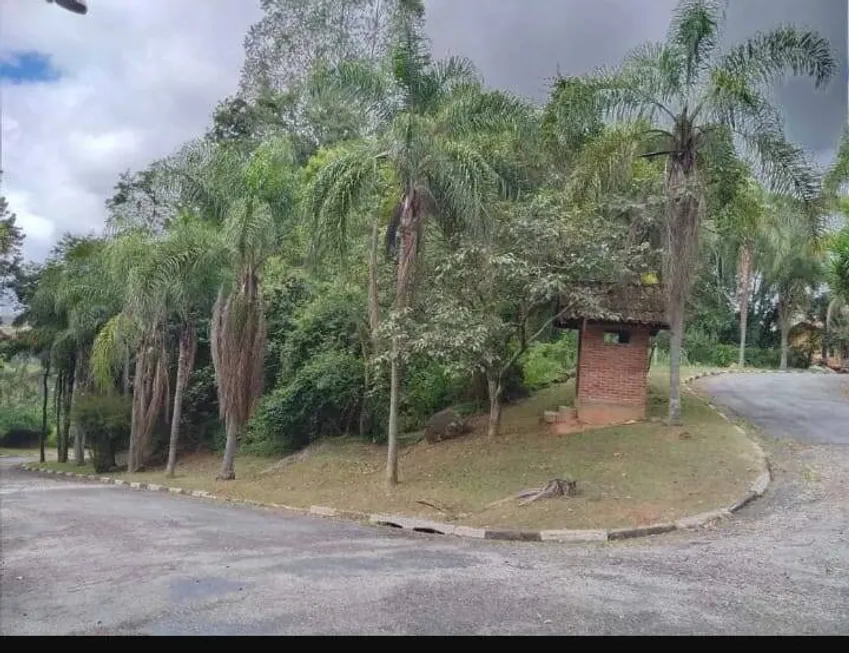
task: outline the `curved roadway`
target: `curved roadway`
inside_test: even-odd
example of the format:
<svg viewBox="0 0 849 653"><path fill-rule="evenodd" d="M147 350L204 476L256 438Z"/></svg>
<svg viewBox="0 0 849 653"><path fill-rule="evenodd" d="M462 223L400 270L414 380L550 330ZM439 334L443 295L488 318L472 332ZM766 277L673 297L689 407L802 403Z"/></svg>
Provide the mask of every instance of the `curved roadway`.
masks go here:
<svg viewBox="0 0 849 653"><path fill-rule="evenodd" d="M587 546L485 542L386 531L357 525L200 501L185 497L37 476L12 469L19 460L0 459L0 519L3 561L0 594L0 633L5 634L839 634L849 634L849 447L775 442L769 445L777 477L766 497L716 529L629 542ZM704 386L753 419L805 440L833 431L833 417L846 410L833 381L790 376L778 378L734 377L710 380ZM774 398L765 404L764 389Z"/></svg>

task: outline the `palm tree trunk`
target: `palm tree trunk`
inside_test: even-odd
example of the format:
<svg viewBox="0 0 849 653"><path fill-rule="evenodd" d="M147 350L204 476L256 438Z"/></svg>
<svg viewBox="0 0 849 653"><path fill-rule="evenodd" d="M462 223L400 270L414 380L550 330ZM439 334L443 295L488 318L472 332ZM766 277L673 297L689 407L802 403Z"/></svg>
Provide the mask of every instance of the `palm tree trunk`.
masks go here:
<svg viewBox="0 0 849 653"><path fill-rule="evenodd" d="M85 463L85 433L78 428L75 436L74 447L76 466L83 466ZM82 354L80 364L76 366L76 371L77 379L76 383L77 391L82 390L84 393L86 389L86 371L88 368L88 363L84 353Z"/></svg>
<svg viewBox="0 0 849 653"><path fill-rule="evenodd" d="M47 436L48 414L48 407L49 393L48 384L50 373L50 362L48 358L44 368L42 388L43 392L42 405L42 426L39 443L40 455L40 462L43 463L46 461L45 452L45 445Z"/></svg>
<svg viewBox="0 0 849 653"><path fill-rule="evenodd" d="M130 352L128 348L125 353L122 372L122 394L125 396L129 395L131 390L130 379Z"/></svg>
<svg viewBox="0 0 849 653"><path fill-rule="evenodd" d="M61 432L61 420L63 397L63 374L61 370L57 373L54 396L56 420L55 419L57 455L57 460L61 461L63 452Z"/></svg>
<svg viewBox="0 0 849 653"><path fill-rule="evenodd" d="M488 393L490 403L490 407L487 431L488 437L493 438L498 436L500 427L501 407L503 388L499 378L490 372L487 379Z"/></svg>
<svg viewBox="0 0 849 653"><path fill-rule="evenodd" d="M227 435L224 456L221 469L216 479L219 480L236 480L234 466L235 458L238 448L238 426L235 419L229 417L225 420Z"/></svg>
<svg viewBox="0 0 849 653"><path fill-rule="evenodd" d="M789 334L791 323L791 312L785 301L779 299L779 316L781 339L781 344L780 371L786 372L788 368Z"/></svg>
<svg viewBox="0 0 849 653"><path fill-rule="evenodd" d="M378 253L380 248L380 221L376 218L373 223L372 228L372 237L369 257L368 274L368 304L370 333L372 344L372 351L376 351L377 338L377 334L380 324L379 297L377 277L378 257Z"/></svg>
<svg viewBox="0 0 849 653"><path fill-rule="evenodd" d="M738 367L745 367L745 357L750 294L752 262L752 249L750 243L746 243L742 248L740 253L739 270L740 287L739 292L740 318L740 344L738 362Z"/></svg>
<svg viewBox="0 0 849 653"><path fill-rule="evenodd" d="M62 447L62 459L58 462L67 463L68 461L69 446L70 440L71 414L76 373L76 359L73 354L70 358L68 373L66 375L63 400L63 422L61 431Z"/></svg>
<svg viewBox="0 0 849 653"><path fill-rule="evenodd" d="M419 226L419 218L415 206L415 199L409 191L404 200L400 224L401 246L397 270L395 308L395 318L403 321L409 303L418 246ZM398 483L398 416L400 401L403 345L403 335L397 331L404 327L396 324L396 332L392 339L390 393L390 408L388 432L388 443L386 481L389 489Z"/></svg>
<svg viewBox="0 0 849 653"><path fill-rule="evenodd" d="M177 373L175 386L172 419L170 427L169 453L166 469L166 476L173 477L175 472L182 408L183 395L193 369L196 350L196 330L193 323L188 322L183 325L180 336Z"/></svg>
<svg viewBox="0 0 849 653"><path fill-rule="evenodd" d="M664 282L667 288L668 314L671 329L670 350L670 394L668 422L676 426L682 423L680 391L680 375L681 353L684 331L684 317L686 302L690 292L698 259L699 224L701 208L695 157L690 147L681 146L678 153L668 158L666 178L667 208L667 235Z"/></svg>
<svg viewBox="0 0 849 653"><path fill-rule="evenodd" d="M390 402L388 428L388 444L386 478L386 483L390 488L398 483L398 424L401 364L398 359L400 355L400 338L396 335L392 340L390 380Z"/></svg>
<svg viewBox="0 0 849 653"><path fill-rule="evenodd" d="M683 310L679 310L671 319L670 342L670 356L669 360L670 370L669 409L668 421L670 425L682 425L680 376L680 369L684 327Z"/></svg>

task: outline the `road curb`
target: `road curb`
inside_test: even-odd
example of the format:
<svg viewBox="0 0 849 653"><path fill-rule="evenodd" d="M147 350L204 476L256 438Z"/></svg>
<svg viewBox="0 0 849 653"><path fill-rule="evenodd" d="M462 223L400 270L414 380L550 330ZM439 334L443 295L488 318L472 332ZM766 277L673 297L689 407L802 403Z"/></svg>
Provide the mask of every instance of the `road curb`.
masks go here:
<svg viewBox="0 0 849 653"><path fill-rule="evenodd" d="M704 525L722 517L732 515L750 504L757 499L764 496L772 479L770 464L768 457L761 446L751 437L746 429L738 424L734 424L737 431L746 437L754 448L759 467L759 473L747 492L739 499L731 504L727 508L680 520L676 523L686 522L700 517L706 519L700 525ZM767 370L743 370L716 371L699 373L685 379L683 383L694 394L691 384L695 381L703 378L724 375L749 374L766 374L771 372ZM707 399L708 406L729 423L733 423L733 419L723 410Z"/></svg>
<svg viewBox="0 0 849 653"><path fill-rule="evenodd" d="M742 427L737 426L755 448L760 467L759 474L745 495L729 506L678 519L673 522L617 529L580 530L574 529L532 531L522 530L477 528L405 516L379 513L369 514L317 505L303 508L219 496L203 490L194 490L140 482L132 482L103 475L74 473L41 468L39 464L23 464L18 467L26 471L66 476L126 487L134 490L160 492L228 503L277 510L302 515L365 522L371 525L427 534L435 534L474 539L522 542L598 543L653 536L678 531L694 530L727 518L765 494L771 481L769 462L763 450ZM732 373L749 374L761 371L719 372L698 373L683 380L683 384L691 391L690 384L698 379ZM719 408L708 400L708 406L728 421L732 420Z"/></svg>

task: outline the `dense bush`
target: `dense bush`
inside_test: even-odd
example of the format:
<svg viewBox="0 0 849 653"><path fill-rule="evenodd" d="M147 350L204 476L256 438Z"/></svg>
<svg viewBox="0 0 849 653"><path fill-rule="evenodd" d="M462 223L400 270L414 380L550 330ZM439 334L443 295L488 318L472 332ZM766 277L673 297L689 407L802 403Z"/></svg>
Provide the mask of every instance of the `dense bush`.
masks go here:
<svg viewBox="0 0 849 653"><path fill-rule="evenodd" d="M298 450L319 437L348 432L356 427L363 396L363 360L349 353L334 350L328 350L315 354L294 375L288 382L284 382L263 398L243 440L243 450L263 455Z"/></svg>
<svg viewBox="0 0 849 653"><path fill-rule="evenodd" d="M522 361L522 367L524 386L529 390L538 390L567 379L569 373L573 372L577 364L577 331L566 331L555 342L539 342L531 344Z"/></svg>
<svg viewBox="0 0 849 653"><path fill-rule="evenodd" d="M29 447L37 444L41 428L42 417L40 407L34 401L32 405L8 406L0 407L0 446L13 447Z"/></svg>
<svg viewBox="0 0 849 653"><path fill-rule="evenodd" d="M115 453L127 445L130 433L131 403L129 398L121 395L80 395L75 400L72 415L77 437L83 437L90 448L92 461L95 471L99 473L115 468Z"/></svg>

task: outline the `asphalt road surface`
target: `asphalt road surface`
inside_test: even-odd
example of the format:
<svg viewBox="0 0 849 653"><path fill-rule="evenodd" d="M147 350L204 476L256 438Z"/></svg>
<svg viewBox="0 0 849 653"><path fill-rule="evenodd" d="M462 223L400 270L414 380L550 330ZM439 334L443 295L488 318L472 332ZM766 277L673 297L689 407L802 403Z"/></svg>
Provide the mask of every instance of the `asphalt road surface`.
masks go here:
<svg viewBox="0 0 849 653"><path fill-rule="evenodd" d="M725 406L775 437L788 438L816 444L849 444L849 376L825 374L776 373L741 376L730 375L707 378L699 382L701 387L712 395L717 403Z"/></svg>
<svg viewBox="0 0 849 653"><path fill-rule="evenodd" d="M765 497L715 529L628 542L591 545L486 542L395 532L335 521L225 505L185 497L39 476L12 469L19 460L0 459L0 521L3 565L0 583L0 634L34 634L696 634L849 634L849 447L766 441L777 478ZM797 395L816 392L820 381L793 379ZM796 416L797 407L789 400L775 408ZM746 394L751 378L741 378L738 394ZM835 396L834 411L843 410Z"/></svg>

